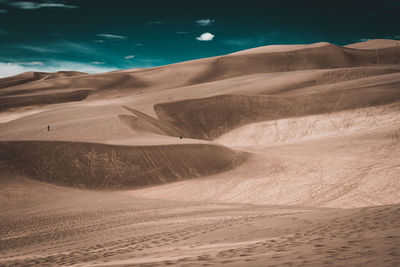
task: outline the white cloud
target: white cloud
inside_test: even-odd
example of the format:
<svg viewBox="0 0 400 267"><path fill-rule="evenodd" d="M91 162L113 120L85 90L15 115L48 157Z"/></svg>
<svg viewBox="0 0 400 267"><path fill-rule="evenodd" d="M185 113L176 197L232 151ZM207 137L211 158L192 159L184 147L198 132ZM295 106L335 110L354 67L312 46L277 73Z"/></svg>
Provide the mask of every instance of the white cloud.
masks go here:
<svg viewBox="0 0 400 267"><path fill-rule="evenodd" d="M136 56L132 55L128 55L128 56L123 57L126 59L132 59Z"/></svg>
<svg viewBox="0 0 400 267"><path fill-rule="evenodd" d="M87 64L83 63L66 61L50 61L49 63L38 65L25 66L21 64L17 63L12 63L0 62L0 77L5 77L14 75L29 71L50 72L55 72L64 70L65 71L79 71L89 73L100 73L112 71L117 70L117 68L111 67L99 66L95 66L91 64Z"/></svg>
<svg viewBox="0 0 400 267"><path fill-rule="evenodd" d="M124 40L128 38L125 36L110 34L106 34L102 33L104 34L97 34L97 36L108 39L117 39Z"/></svg>
<svg viewBox="0 0 400 267"><path fill-rule="evenodd" d="M94 61L93 63L92 61L92 64L99 65L105 64L105 62Z"/></svg>
<svg viewBox="0 0 400 267"><path fill-rule="evenodd" d="M213 40L214 36L214 35L208 32L202 34L198 37L196 37L197 40L202 41L209 41Z"/></svg>
<svg viewBox="0 0 400 267"><path fill-rule="evenodd" d="M214 23L216 21L212 19L199 19L201 20L194 21L200 26L208 26Z"/></svg>
<svg viewBox="0 0 400 267"><path fill-rule="evenodd" d="M66 8L70 9L75 8L79 8L76 6L68 5L60 3L45 3L25 2L12 2L8 4L19 9L31 10L43 8Z"/></svg>
<svg viewBox="0 0 400 267"><path fill-rule="evenodd" d="M134 44L137 46L143 46L143 44L139 43Z"/></svg>

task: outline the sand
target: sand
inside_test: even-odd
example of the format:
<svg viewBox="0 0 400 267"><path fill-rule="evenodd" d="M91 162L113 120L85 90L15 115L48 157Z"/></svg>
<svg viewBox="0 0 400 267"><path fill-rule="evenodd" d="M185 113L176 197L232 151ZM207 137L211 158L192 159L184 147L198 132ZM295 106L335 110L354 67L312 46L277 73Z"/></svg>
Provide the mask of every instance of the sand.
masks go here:
<svg viewBox="0 0 400 267"><path fill-rule="evenodd" d="M91 75L77 72L27 73L0 79L0 265L9 266L158 266L168 265L191 266L208 265L267 266L282 265L309 266L400 266L400 99L400 47L397 40L371 40L342 47L326 43L303 45L259 47L231 54L148 69L134 69Z"/></svg>

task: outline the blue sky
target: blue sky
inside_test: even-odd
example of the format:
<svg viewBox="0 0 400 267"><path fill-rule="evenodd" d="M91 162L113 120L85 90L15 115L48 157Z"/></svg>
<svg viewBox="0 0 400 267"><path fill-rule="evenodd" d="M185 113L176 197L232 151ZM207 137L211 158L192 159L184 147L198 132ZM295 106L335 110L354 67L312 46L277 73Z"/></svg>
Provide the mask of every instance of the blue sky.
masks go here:
<svg viewBox="0 0 400 267"><path fill-rule="evenodd" d="M43 71L74 70L95 73L119 69L151 67L200 58L214 56L263 45L280 44L300 44L326 41L339 45L343 45L368 39L381 38L400 39L400 29L397 24L400 13L400 1L390 0L351 0L341 1L315 0L301 1L287 0L207 1L173 1L83 0L36 0L20 1L0 0L0 78L30 70Z"/></svg>

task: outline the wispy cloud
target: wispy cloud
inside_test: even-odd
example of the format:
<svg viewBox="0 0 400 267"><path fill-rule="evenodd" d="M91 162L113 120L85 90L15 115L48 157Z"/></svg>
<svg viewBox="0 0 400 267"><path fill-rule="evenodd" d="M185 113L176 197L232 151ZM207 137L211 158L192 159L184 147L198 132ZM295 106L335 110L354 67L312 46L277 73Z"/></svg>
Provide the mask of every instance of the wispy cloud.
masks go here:
<svg viewBox="0 0 400 267"><path fill-rule="evenodd" d="M128 38L125 36L112 34L100 33L102 34L97 34L98 37L106 38L107 39L117 39L124 40Z"/></svg>
<svg viewBox="0 0 400 267"><path fill-rule="evenodd" d="M162 24L165 22L161 21L149 21L146 23L151 24Z"/></svg>
<svg viewBox="0 0 400 267"><path fill-rule="evenodd" d="M9 5L20 9L31 10L43 8L65 8L69 9L78 8L77 6L63 4L61 3L41 3L29 2L25 1L27 2L13 2L9 3Z"/></svg>
<svg viewBox="0 0 400 267"><path fill-rule="evenodd" d="M247 46L251 45L255 43L255 41L251 39L228 39L230 40L225 40L224 43L233 46Z"/></svg>
<svg viewBox="0 0 400 267"><path fill-rule="evenodd" d="M208 32L207 32L202 34L198 37L196 37L197 40L202 41L209 41L214 40L212 39L216 36Z"/></svg>
<svg viewBox="0 0 400 267"><path fill-rule="evenodd" d="M246 38L247 37L243 38L227 39L223 40L223 43L230 46L241 48L246 48L267 45L268 40L272 40L277 38L275 37L280 33L278 32L271 32L269 33L261 34L259 35Z"/></svg>
<svg viewBox="0 0 400 267"><path fill-rule="evenodd" d="M54 53L58 51L56 50L51 48L47 48L42 46L28 45L16 45L13 47L19 48L24 50L28 50L33 52L46 53Z"/></svg>
<svg viewBox="0 0 400 267"><path fill-rule="evenodd" d="M158 66L163 65L164 61L162 59L154 58L137 58L136 62L138 62L139 63L141 67L149 68Z"/></svg>
<svg viewBox="0 0 400 267"><path fill-rule="evenodd" d="M17 62L13 63L16 64L26 66L34 66L43 65L43 62L37 61L32 61L30 62Z"/></svg>
<svg viewBox="0 0 400 267"><path fill-rule="evenodd" d="M386 39L400 39L400 35L395 35L393 36L385 36Z"/></svg>
<svg viewBox="0 0 400 267"><path fill-rule="evenodd" d="M128 55L128 56L123 57L126 59L132 59L136 56L132 55Z"/></svg>
<svg viewBox="0 0 400 267"><path fill-rule="evenodd" d="M187 34L190 32L188 31L179 31L175 33L179 34Z"/></svg>
<svg viewBox="0 0 400 267"><path fill-rule="evenodd" d="M99 43L104 43L104 40L101 40L97 39L92 41Z"/></svg>
<svg viewBox="0 0 400 267"><path fill-rule="evenodd" d="M104 62L94 61L90 63L97 65L102 65L106 63Z"/></svg>
<svg viewBox="0 0 400 267"><path fill-rule="evenodd" d="M113 71L118 69L113 67L99 66L91 64L84 63L65 61L51 61L40 65L24 65L19 63L5 62L0 62L0 77L5 77L14 75L29 71L50 72L55 72L64 70L67 71L77 71L89 73L100 73Z"/></svg>
<svg viewBox="0 0 400 267"><path fill-rule="evenodd" d="M14 45L13 48L17 48L34 52L39 53L46 53L51 54L49 53L65 54L69 52L73 52L83 54L96 55L100 53L92 47L86 44L72 42L66 41L60 41L62 42L58 42L47 44L46 46L40 45Z"/></svg>
<svg viewBox="0 0 400 267"><path fill-rule="evenodd" d="M211 25L216 21L212 19L201 19L199 20L194 21L200 26L207 26Z"/></svg>

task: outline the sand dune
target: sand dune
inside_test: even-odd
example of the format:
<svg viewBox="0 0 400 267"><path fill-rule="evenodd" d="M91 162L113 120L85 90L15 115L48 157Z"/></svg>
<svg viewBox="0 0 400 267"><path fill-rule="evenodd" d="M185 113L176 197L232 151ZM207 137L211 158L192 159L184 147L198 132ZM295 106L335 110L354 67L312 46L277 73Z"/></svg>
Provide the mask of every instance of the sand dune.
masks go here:
<svg viewBox="0 0 400 267"><path fill-rule="evenodd" d="M277 265L316 266L349 265L391 266L399 264L399 205L394 205L352 209L325 209L292 207L196 203L139 199L121 195L116 192L107 192L71 189L42 183L21 177L12 177L6 178L2 176L0 190L2 220L0 226L0 264L6 266L48 265L117 266L147 265L156 266L174 265L185 266L215 265L262 266L266 263Z"/></svg>
<svg viewBox="0 0 400 267"><path fill-rule="evenodd" d="M268 47L264 49L258 48L252 53L250 49L244 55L240 53L174 64L156 68L129 72L111 72L106 74L65 77L60 77L56 79L44 80L13 86L15 92L20 90L24 92L28 91L35 92L43 90L70 89L74 91L90 89L88 98L105 98L114 96L140 93L204 83L235 77L261 73L281 72L305 70L342 68L377 65L392 64L398 65L400 61L400 47L392 46L374 50L374 51L346 48L324 43L316 45L309 45L306 49L302 46L289 48L273 48L271 53ZM10 108L14 105L10 105L5 108ZM49 104L46 100L43 104ZM66 98L64 102L70 101ZM20 106L15 103L15 107ZM261 53L260 50L266 51Z"/></svg>
<svg viewBox="0 0 400 267"><path fill-rule="evenodd" d="M400 100L400 91L390 86L375 87L373 86L360 89L355 89L331 92L324 94L317 93L299 96L288 96L284 97L266 96L225 95L203 99L189 100L155 105L156 114L162 119L181 129L188 137L202 139L213 139L242 125L258 121L264 121L275 120L283 118L303 116L334 112L371 106L383 105L395 102Z"/></svg>
<svg viewBox="0 0 400 267"><path fill-rule="evenodd" d="M103 266L226 265L251 266L278 265L314 266L344 265L399 266L400 140L400 47L397 40L372 40L342 47L326 43L259 47L226 55L146 69L132 69L92 75L74 72L26 73L0 80L0 266L48 265Z"/></svg>
<svg viewBox="0 0 400 267"><path fill-rule="evenodd" d="M372 39L374 40L370 40L363 42L356 43L345 46L345 47L359 49L380 49L384 48L395 47L400 46L400 41L398 40L378 39Z"/></svg>
<svg viewBox="0 0 400 267"><path fill-rule="evenodd" d="M399 90L400 82L398 58L399 50L392 40L371 42L386 45L373 51L337 47L326 42L310 45L261 47L225 56L186 62L156 68L91 75L62 72L33 81L2 89L0 101L2 110L12 108L5 116L18 118L0 125L0 139L6 141L14 141L8 144L10 151L12 146L23 147L35 140L47 141L39 144L49 147L61 141L82 142L91 147L90 143L129 146L136 151L141 145L150 146L163 150L168 146L182 145L185 151L192 151L195 146L214 148L219 152L225 149L206 142L214 139L220 144L247 152L260 154L251 147L257 145L268 146L274 144L329 138L345 139L345 136L366 136L381 128L387 128L387 134L397 136ZM27 107L23 105L40 105L52 103L41 112L31 113L35 106ZM304 204L309 203L306 191L294 198ZM267 164L271 157L267 152L266 157L255 157L262 164ZM393 199L381 200L377 197L375 203L393 203ZM71 153L84 154L79 145ZM97 175L88 173L85 179L97 179ZM331 205L333 199L329 201L311 205ZM202 172L194 177L208 175L212 172ZM211 201L225 199L222 193L217 199L213 197ZM171 175L172 180L185 175ZM55 181L63 176L60 170ZM250 199L244 195L237 200ZM189 171L191 177L198 171ZM215 173L225 169L217 167ZM51 131L47 131L47 125L51 125ZM175 162L181 162L182 158L176 158ZM169 167L162 161L160 166ZM229 160L233 161L234 156L228 156ZM30 77L27 73L20 77ZM67 102L62 105L55 102ZM22 140L31 142L18 143ZM181 134L185 139L179 140ZM350 206L363 205L359 203Z"/></svg>
<svg viewBox="0 0 400 267"><path fill-rule="evenodd" d="M63 77L67 77L85 75L86 73L74 71L60 71L58 72L53 73L39 72L27 72L20 74L8 77L2 78L0 78L0 89L3 88L11 87L40 80L44 80L55 79Z"/></svg>
<svg viewBox="0 0 400 267"><path fill-rule="evenodd" d="M199 144L144 146L116 146L90 143L37 141L12 141L0 143L0 161L3 169L25 174L35 179L52 182L64 185L83 187L114 188L124 186L144 186L203 176L227 170L243 163L246 156L224 147L215 145Z"/></svg>

